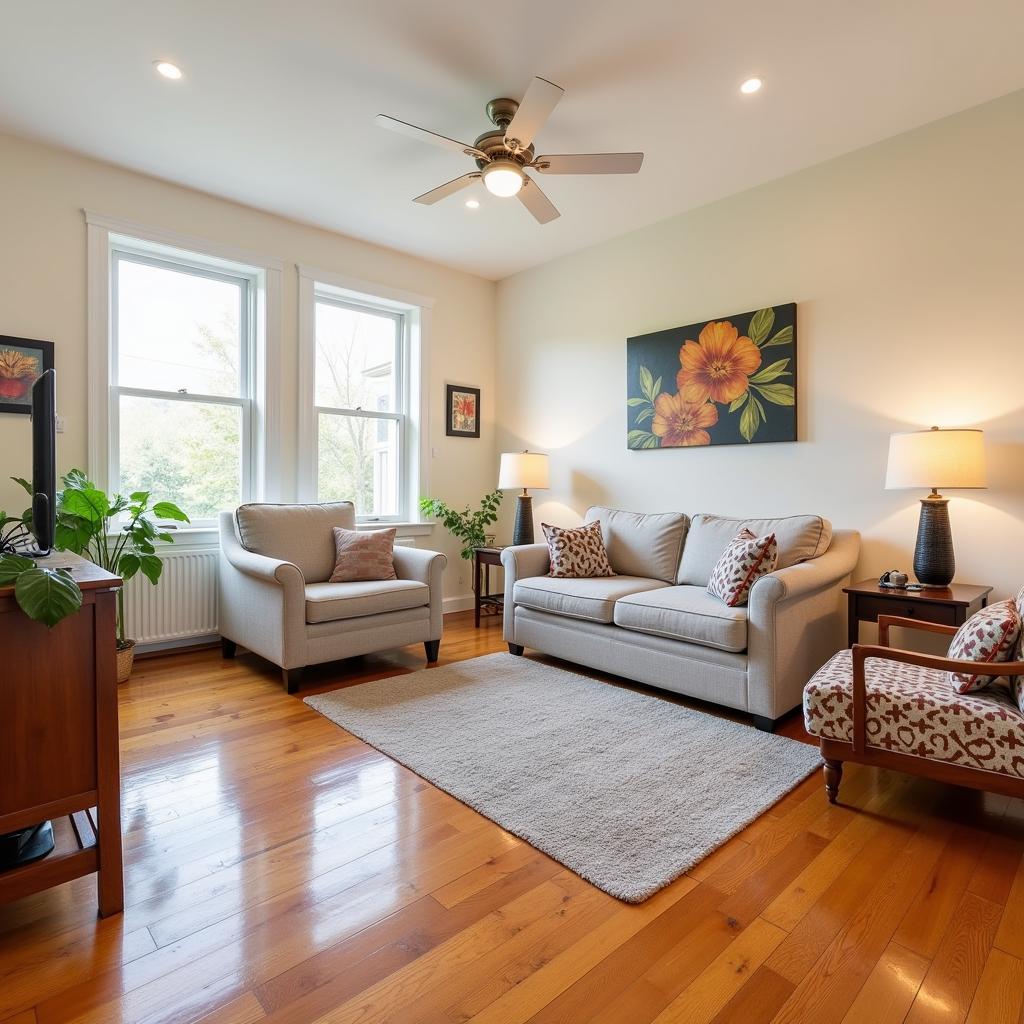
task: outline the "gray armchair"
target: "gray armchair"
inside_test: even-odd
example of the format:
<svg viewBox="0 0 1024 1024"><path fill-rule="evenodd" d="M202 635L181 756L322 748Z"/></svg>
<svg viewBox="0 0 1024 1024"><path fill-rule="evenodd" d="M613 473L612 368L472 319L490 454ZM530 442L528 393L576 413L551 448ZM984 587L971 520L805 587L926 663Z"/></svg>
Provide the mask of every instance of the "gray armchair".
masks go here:
<svg viewBox="0 0 1024 1024"><path fill-rule="evenodd" d="M436 662L443 628L442 581L446 558L442 553L400 546L394 548L395 580L342 583L327 582L336 564L332 527L355 528L354 506L349 501L316 505L248 504L220 515L219 625L225 658L233 657L239 644L279 666L288 693L296 692L303 667L423 642L428 663Z"/></svg>

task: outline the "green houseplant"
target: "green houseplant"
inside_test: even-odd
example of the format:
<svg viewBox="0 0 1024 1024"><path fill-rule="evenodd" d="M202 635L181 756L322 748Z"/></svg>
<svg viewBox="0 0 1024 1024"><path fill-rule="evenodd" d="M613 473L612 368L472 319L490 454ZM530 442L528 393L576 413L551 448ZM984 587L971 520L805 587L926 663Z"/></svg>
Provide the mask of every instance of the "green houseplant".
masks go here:
<svg viewBox="0 0 1024 1024"><path fill-rule="evenodd" d="M52 569L39 566L34 559L12 553L0 554L0 586L15 586L14 594L16 602L29 618L43 623L51 628L64 618L78 610L82 603L82 592L67 569ZM0 519L8 519L0 514Z"/></svg>
<svg viewBox="0 0 1024 1024"><path fill-rule="evenodd" d="M425 515L437 518L446 529L464 543L460 556L464 559L472 559L474 548L484 546L486 542L485 528L496 521L503 495L501 491L495 490L488 494L481 500L479 509L473 510L468 506L460 513L439 499L422 498L419 503L420 510Z"/></svg>
<svg viewBox="0 0 1024 1024"><path fill-rule="evenodd" d="M97 565L127 581L140 573L155 585L159 581L163 566L154 542L174 543L172 534L159 526L157 520L189 522L188 516L174 503L167 501L150 502L151 493L143 491L110 497L90 481L83 471L74 469L62 478L63 490L58 493L56 547L84 556ZM117 619L118 679L123 682L130 674L134 656L135 641L126 637L123 589L118 592Z"/></svg>

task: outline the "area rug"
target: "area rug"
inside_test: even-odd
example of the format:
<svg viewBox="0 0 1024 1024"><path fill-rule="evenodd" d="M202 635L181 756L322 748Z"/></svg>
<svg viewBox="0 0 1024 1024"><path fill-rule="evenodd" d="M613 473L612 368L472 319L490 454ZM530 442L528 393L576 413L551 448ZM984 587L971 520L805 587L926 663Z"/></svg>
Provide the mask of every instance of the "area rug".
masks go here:
<svg viewBox="0 0 1024 1024"><path fill-rule="evenodd" d="M817 748L683 707L652 694L638 692L525 658L496 654L307 697L312 708L555 859L606 892L629 903L639 903L692 867L803 780L820 763Z"/></svg>

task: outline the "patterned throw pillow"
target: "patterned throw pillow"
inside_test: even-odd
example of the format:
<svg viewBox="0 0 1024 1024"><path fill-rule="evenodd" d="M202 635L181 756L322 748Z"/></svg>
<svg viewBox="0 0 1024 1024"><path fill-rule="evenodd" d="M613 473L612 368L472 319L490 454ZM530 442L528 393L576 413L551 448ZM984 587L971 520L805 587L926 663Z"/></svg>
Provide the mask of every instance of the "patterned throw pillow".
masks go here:
<svg viewBox="0 0 1024 1024"><path fill-rule="evenodd" d="M615 575L608 558L599 521L595 521L578 528L562 528L546 524L541 524L549 552L550 564L549 576L563 578L580 578L607 577Z"/></svg>
<svg viewBox="0 0 1024 1024"><path fill-rule="evenodd" d="M333 583L342 582L371 581L397 579L393 562L394 540L397 532L395 528L376 531L356 531L334 526L333 531L336 553L336 565L329 582Z"/></svg>
<svg viewBox="0 0 1024 1024"><path fill-rule="evenodd" d="M708 592L721 599L730 607L746 604L750 590L756 580L774 571L778 560L778 545L774 533L759 537L745 527L730 543L712 571L707 588Z"/></svg>
<svg viewBox="0 0 1024 1024"><path fill-rule="evenodd" d="M981 662L1002 662L1012 660L1021 632L1021 617L1014 602L1006 600L982 609L976 613L961 626L950 645L947 656L951 659ZM992 675L979 675L957 672L949 674L950 682L956 692L963 694L974 692L983 688L998 678Z"/></svg>

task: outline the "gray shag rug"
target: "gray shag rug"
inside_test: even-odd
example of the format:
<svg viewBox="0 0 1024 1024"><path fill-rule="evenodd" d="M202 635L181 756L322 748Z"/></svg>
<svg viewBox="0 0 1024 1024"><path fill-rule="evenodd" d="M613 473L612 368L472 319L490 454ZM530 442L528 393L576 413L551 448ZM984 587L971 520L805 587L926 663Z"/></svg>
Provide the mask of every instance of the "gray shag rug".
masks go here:
<svg viewBox="0 0 1024 1024"><path fill-rule="evenodd" d="M631 904L643 901L715 850L808 776L819 764L818 748L677 705L669 701L506 653L492 655L306 697L312 708L555 859L606 892Z"/></svg>

